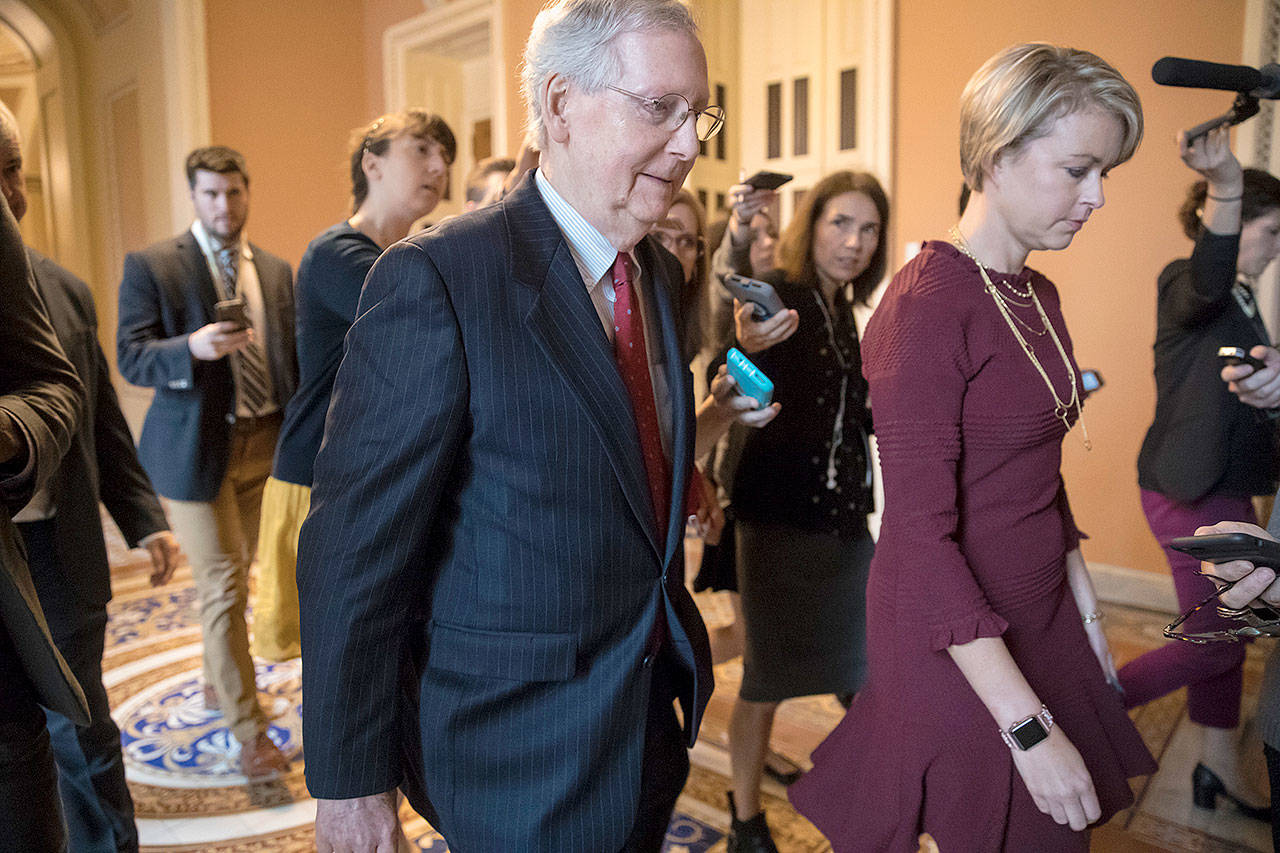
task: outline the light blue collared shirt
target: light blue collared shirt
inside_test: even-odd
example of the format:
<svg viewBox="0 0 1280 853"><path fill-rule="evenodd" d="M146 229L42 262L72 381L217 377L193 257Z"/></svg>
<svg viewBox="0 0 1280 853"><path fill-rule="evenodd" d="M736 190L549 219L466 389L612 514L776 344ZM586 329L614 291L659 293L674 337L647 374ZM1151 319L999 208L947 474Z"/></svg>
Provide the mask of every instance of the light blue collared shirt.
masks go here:
<svg viewBox="0 0 1280 853"><path fill-rule="evenodd" d="M614 341L614 304L616 300L612 278L612 269L619 252L598 230L584 219L555 189L543 175L541 168L534 171L535 185L564 237L609 341ZM665 375L661 332L643 309L644 278L635 254L631 251L628 255L633 269L632 282L645 333L645 345L659 419L662 446L669 460L671 456L672 412L670 391Z"/></svg>

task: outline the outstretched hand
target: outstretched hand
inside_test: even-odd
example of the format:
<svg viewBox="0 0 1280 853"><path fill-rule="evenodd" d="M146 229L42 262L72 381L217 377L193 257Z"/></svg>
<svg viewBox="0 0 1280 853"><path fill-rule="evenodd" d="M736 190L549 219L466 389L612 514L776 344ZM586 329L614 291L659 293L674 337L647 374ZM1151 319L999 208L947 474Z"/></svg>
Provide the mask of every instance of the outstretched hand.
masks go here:
<svg viewBox="0 0 1280 853"><path fill-rule="evenodd" d="M1219 127L1189 143L1185 131L1180 132L1178 137L1179 153L1184 163L1204 177L1209 185L1211 194L1222 196L1226 194L1238 195L1243 183L1243 171L1230 146L1230 135L1228 127Z"/></svg>

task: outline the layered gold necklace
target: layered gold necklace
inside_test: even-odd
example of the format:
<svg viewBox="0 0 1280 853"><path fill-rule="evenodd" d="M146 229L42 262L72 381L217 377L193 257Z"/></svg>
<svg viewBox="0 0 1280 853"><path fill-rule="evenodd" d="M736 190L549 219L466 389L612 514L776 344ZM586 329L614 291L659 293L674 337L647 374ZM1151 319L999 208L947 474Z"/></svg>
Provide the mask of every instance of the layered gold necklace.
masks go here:
<svg viewBox="0 0 1280 853"><path fill-rule="evenodd" d="M1073 407L1081 427L1085 449L1090 451L1092 447L1083 418L1082 406L1075 369L1062 343L1039 300L1032 283L1028 282L1027 292L1023 292L1010 285L1010 290L1021 297L1030 299L1044 327L1042 331L1036 331L1014 314L1011 305L1027 307L1028 303L1019 302L1004 294L992 281L981 262L973 252L957 226L952 226L948 232L955 247L975 263L984 282L986 291L992 298L999 312L1023 350L1041 376L1055 403L1054 415L1061 420L1068 431L1072 427L1068 416ZM1063 401L1030 343L1019 330L1019 324L1038 335L1049 334L1056 347L1066 369L1071 390L1069 399Z"/></svg>

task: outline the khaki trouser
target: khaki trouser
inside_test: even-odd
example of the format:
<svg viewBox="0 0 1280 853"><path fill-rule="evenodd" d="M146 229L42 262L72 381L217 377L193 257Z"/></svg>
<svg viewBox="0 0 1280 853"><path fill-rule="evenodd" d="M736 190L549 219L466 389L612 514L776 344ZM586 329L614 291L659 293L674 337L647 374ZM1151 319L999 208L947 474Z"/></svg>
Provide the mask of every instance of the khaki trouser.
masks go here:
<svg viewBox="0 0 1280 853"><path fill-rule="evenodd" d="M197 588L203 640L203 666L205 683L213 686L232 735L243 745L267 730L267 718L257 701L254 663L250 653L245 613L248 597L248 572L256 550L262 489L270 473L280 422L279 414L250 422L242 419L234 426L227 470L218 494L212 502L169 501L169 518L175 534L189 560Z"/></svg>

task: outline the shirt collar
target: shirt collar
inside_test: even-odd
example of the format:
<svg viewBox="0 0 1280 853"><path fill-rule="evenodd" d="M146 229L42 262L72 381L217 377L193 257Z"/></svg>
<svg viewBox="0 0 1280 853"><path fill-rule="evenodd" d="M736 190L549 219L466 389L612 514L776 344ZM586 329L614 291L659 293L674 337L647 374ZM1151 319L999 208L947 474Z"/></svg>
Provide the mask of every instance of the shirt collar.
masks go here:
<svg viewBox="0 0 1280 853"><path fill-rule="evenodd" d="M222 243L207 232L198 218L193 223L190 230L205 254L211 258L216 258L217 253L222 247ZM252 254L246 234L242 229L239 240L241 258L245 260L252 260Z"/></svg>
<svg viewBox="0 0 1280 853"><path fill-rule="evenodd" d="M619 253L606 238L580 215L555 189L538 168L534 174L535 183L543 200L564 237L590 290L610 272ZM634 249L628 255L631 261L634 276L638 281L641 270Z"/></svg>

